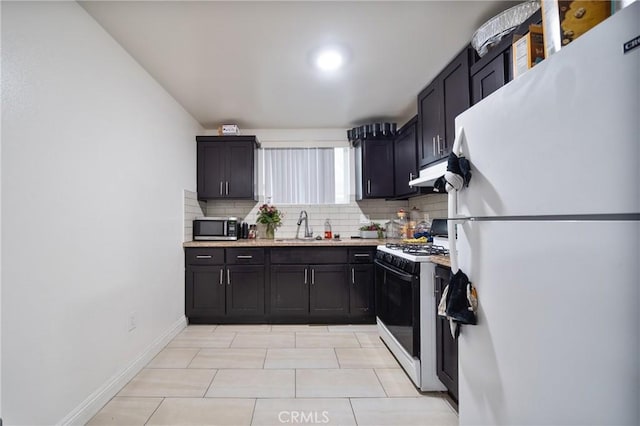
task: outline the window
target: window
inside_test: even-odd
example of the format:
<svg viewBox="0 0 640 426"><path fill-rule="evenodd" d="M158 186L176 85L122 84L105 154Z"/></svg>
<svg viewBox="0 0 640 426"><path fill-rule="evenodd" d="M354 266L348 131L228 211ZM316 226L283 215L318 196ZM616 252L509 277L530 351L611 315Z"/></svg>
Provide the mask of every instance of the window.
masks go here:
<svg viewBox="0 0 640 426"><path fill-rule="evenodd" d="M264 173L265 197L278 204L345 204L349 202L349 153L348 148L264 148Z"/></svg>

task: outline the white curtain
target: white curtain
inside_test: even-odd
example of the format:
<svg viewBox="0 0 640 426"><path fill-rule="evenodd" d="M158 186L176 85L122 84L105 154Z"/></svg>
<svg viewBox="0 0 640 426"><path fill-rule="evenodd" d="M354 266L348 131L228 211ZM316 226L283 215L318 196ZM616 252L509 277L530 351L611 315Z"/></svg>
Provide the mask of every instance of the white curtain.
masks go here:
<svg viewBox="0 0 640 426"><path fill-rule="evenodd" d="M293 148L273 149L265 148L264 152L265 176L265 197L271 197L273 204L332 204L336 203L335 160L333 148Z"/></svg>

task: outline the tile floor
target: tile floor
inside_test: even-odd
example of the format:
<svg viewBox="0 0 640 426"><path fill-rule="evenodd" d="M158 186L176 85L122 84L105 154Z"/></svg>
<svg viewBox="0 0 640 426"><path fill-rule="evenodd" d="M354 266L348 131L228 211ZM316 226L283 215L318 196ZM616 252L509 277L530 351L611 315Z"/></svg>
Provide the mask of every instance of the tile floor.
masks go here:
<svg viewBox="0 0 640 426"><path fill-rule="evenodd" d="M458 417L441 393L419 393L377 335L375 325L332 325L326 326L300 325L197 325L188 327L177 336L95 416L89 421L88 425L265 425L323 424L330 425L458 425Z"/></svg>

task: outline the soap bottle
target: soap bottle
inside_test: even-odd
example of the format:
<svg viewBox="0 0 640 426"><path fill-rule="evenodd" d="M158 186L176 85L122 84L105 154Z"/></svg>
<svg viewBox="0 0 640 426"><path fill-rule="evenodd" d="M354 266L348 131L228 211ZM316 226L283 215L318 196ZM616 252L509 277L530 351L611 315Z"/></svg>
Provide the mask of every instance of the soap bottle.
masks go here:
<svg viewBox="0 0 640 426"><path fill-rule="evenodd" d="M331 225L329 219L326 219L325 223L324 238L327 239L332 239L332 232Z"/></svg>

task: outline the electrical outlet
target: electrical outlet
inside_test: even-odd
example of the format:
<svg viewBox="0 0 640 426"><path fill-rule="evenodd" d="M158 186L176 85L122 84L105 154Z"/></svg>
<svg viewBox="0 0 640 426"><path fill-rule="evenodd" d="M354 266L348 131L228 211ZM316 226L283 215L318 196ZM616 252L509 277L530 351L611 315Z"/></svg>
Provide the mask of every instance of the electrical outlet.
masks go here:
<svg viewBox="0 0 640 426"><path fill-rule="evenodd" d="M359 222L361 225L366 224L372 223L371 222L370 217L363 214L360 214Z"/></svg>
<svg viewBox="0 0 640 426"><path fill-rule="evenodd" d="M132 311L129 316L129 320L128 331L133 331L137 326L137 313L134 311Z"/></svg>

